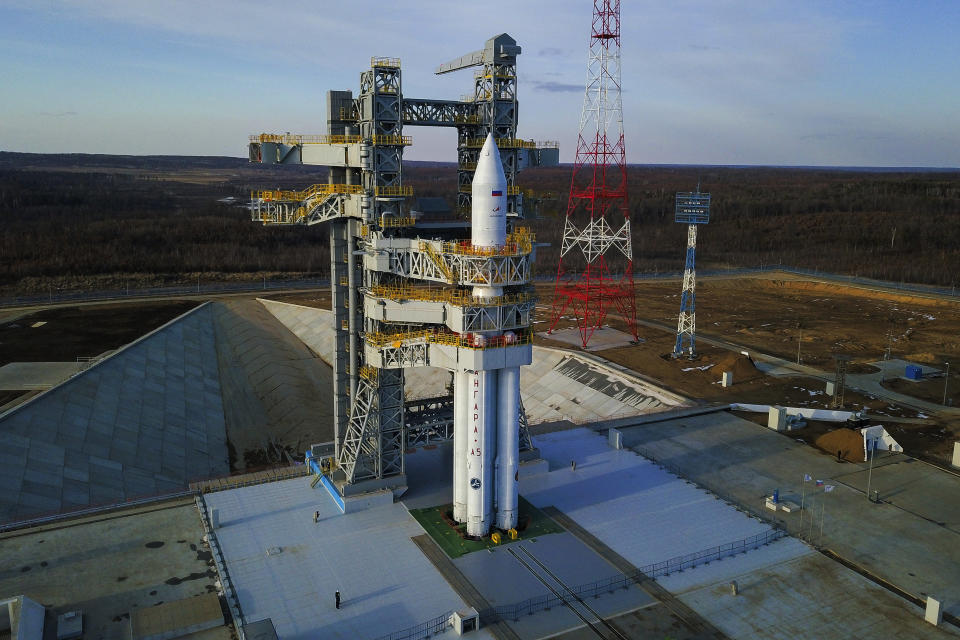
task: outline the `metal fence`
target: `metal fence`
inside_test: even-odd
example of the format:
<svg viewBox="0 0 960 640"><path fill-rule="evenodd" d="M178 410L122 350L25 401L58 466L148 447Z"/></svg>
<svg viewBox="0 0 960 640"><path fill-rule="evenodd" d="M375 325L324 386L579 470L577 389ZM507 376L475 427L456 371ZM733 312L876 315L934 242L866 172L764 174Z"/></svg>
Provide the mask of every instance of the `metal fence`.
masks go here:
<svg viewBox="0 0 960 640"><path fill-rule="evenodd" d="M409 628L378 637L374 640L419 640L424 638L428 638L444 631L450 626L450 618L455 611L452 610L437 617Z"/></svg>
<svg viewBox="0 0 960 640"><path fill-rule="evenodd" d="M296 279L264 280L257 282L216 282L164 287L136 288L127 288L119 290L73 291L54 290L50 289L49 293L25 296L17 296L0 298L0 307L22 306L26 305L89 301L104 301L150 297L161 297L226 293L236 293L260 291L274 291L290 289L317 288L329 286L329 279Z"/></svg>
<svg viewBox="0 0 960 640"><path fill-rule="evenodd" d="M621 574L604 579L567 588L560 595L548 594L533 597L518 603L490 608L479 612L481 623L488 624L501 620L517 620L524 615L529 615L563 605L571 595L581 599L592 597L598 598L605 593L613 593L619 589L625 589L649 579L681 571L748 551L770 543L786 535L782 529L772 529L765 532L737 541L723 544L693 553L687 554L644 566L629 574Z"/></svg>

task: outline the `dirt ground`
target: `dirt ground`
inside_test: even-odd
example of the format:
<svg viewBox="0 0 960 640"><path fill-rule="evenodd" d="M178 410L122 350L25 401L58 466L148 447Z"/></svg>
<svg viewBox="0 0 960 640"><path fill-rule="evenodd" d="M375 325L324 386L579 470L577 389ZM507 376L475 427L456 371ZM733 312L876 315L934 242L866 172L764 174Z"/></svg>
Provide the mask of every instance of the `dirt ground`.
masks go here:
<svg viewBox="0 0 960 640"><path fill-rule="evenodd" d="M148 301L141 304L109 304L51 308L28 314L0 325L0 366L12 362L75 362L78 357L94 357L127 344L196 306L198 301Z"/></svg>
<svg viewBox="0 0 960 640"><path fill-rule="evenodd" d="M867 363L881 360L889 347L891 357L937 366L946 361L960 362L960 302L860 289L793 278L746 277L733 279L705 278L697 284L697 311L698 333L732 342L757 351L796 361L798 340L802 329L801 362L828 371L834 368L832 353L843 352L854 356L848 370L852 373L872 373L879 369ZM698 360L673 360L666 356L673 350L681 284L675 280L637 282L637 319L663 324L663 330L640 326L641 343L593 353L655 379L676 393L708 401L782 405L827 409L830 398L825 394L823 383L809 378L779 378L761 375L751 378L735 376L733 388L723 389L718 381L731 352L698 341ZM949 464L954 440L960 439L960 419L930 416L926 423L918 424L873 420L869 424L882 424L910 453L940 464ZM845 396L847 411L865 409L870 415L909 418L928 418L918 411L847 389ZM889 379L883 386L931 402L942 402L943 377L917 383ZM537 329L544 332L551 317L552 284L537 288L541 299L537 312ZM810 422L806 428L789 435L808 443L836 428L836 424ZM960 382L951 370L949 397L960 403ZM612 328L626 330L622 319L611 315L607 322ZM567 348L571 345L537 337L537 343ZM749 419L766 425L766 415L744 414ZM576 326L569 314L557 328Z"/></svg>
<svg viewBox="0 0 960 640"><path fill-rule="evenodd" d="M314 292L289 294L274 294L262 296L262 297L277 301L328 310L331 309L331 294L328 286Z"/></svg>

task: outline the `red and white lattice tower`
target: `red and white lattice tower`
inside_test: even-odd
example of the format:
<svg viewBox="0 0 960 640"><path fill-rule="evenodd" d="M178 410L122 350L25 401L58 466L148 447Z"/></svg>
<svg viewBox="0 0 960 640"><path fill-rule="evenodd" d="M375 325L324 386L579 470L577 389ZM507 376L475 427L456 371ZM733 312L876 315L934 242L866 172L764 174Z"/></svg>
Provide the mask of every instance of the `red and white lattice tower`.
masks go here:
<svg viewBox="0 0 960 640"><path fill-rule="evenodd" d="M609 308L615 308L622 316L631 334L637 339L634 293L631 230L627 200L626 169L621 97L620 0L594 0L592 31L590 40L587 83L580 122L580 128L556 283L551 332L568 309L576 316L584 348L595 330L604 324Z"/></svg>

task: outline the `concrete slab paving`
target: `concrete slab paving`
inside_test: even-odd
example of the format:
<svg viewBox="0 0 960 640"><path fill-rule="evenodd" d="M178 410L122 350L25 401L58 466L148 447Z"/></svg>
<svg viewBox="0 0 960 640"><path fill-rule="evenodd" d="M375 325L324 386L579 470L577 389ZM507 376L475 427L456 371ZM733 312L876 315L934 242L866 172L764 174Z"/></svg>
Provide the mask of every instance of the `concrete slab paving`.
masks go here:
<svg viewBox="0 0 960 640"><path fill-rule="evenodd" d="M78 373L86 367L89 363L75 362L12 362L0 367L0 390L31 390L52 387Z"/></svg>
<svg viewBox="0 0 960 640"><path fill-rule="evenodd" d="M601 327L594 331L586 348L587 351L599 351L615 347L631 345L634 341L634 337L627 333L608 327ZM543 337L566 343L578 348L582 347L583 343L580 330L575 327L555 331L550 334L537 334Z"/></svg>
<svg viewBox="0 0 960 640"><path fill-rule="evenodd" d="M247 620L271 618L281 639L329 638L374 638L417 625L451 610L460 610L466 606L410 538L425 533L401 504L383 505L343 516L323 489L310 489L310 478L295 479L207 494L207 507L219 509L222 526L216 533ZM334 593L338 589L342 595L342 609L335 609ZM312 515L320 510L320 521L315 525ZM492 637L482 629L477 638ZM281 551L268 555L267 550L277 548Z"/></svg>
<svg viewBox="0 0 960 640"><path fill-rule="evenodd" d="M189 499L17 531L0 535L0 594L24 594L59 614L79 609L83 611L85 637L112 640L128 640L130 613L159 604L215 592L215 579L210 554L203 544L203 529L194 501Z"/></svg>
<svg viewBox="0 0 960 640"><path fill-rule="evenodd" d="M957 637L949 628L938 629L924 622L921 609L818 553L809 553L785 561L756 568L741 575L727 576L711 584L688 590L671 588L686 603L731 637L746 640L831 640L893 638L939 639ZM730 579L736 579L740 593L734 597L730 592Z"/></svg>
<svg viewBox="0 0 960 640"><path fill-rule="evenodd" d="M886 488L893 488L892 503L872 504L861 490L866 463L837 463L834 457L724 411L663 421L622 429L624 444L676 467L684 476L753 508L762 508L763 497L778 487L782 495L798 502L804 489L805 511L792 513L777 512L775 516L788 530L828 549L918 598L930 593L943 597L945 612L960 615L960 539L951 520L960 490L960 476L919 463L885 465L879 475ZM801 483L805 473L837 488L827 494L810 483ZM791 434L802 437L802 431Z"/></svg>
<svg viewBox="0 0 960 640"><path fill-rule="evenodd" d="M630 451L610 449L605 438L588 429L580 428L537 436L536 441L542 456L550 462L550 473L521 478L520 492L537 507L555 506L638 567L732 542L769 531L771 525L744 514L705 491L669 473ZM576 470L571 470L571 461L576 461Z"/></svg>

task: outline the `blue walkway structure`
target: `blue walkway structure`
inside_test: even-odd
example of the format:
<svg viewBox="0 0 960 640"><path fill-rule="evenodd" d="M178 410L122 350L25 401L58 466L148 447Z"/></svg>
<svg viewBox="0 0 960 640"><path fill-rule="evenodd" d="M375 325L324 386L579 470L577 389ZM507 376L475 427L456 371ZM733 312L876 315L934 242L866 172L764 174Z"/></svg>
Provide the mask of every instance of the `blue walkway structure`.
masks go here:
<svg viewBox="0 0 960 640"><path fill-rule="evenodd" d="M678 358L685 354L691 360L696 356L695 347L695 313L696 285L695 256L697 232L697 226L709 223L710 194L699 193L699 184L696 192L677 192L675 202L675 222L688 224L688 237L681 303L675 347L672 356ZM683 345L686 336L686 346Z"/></svg>

